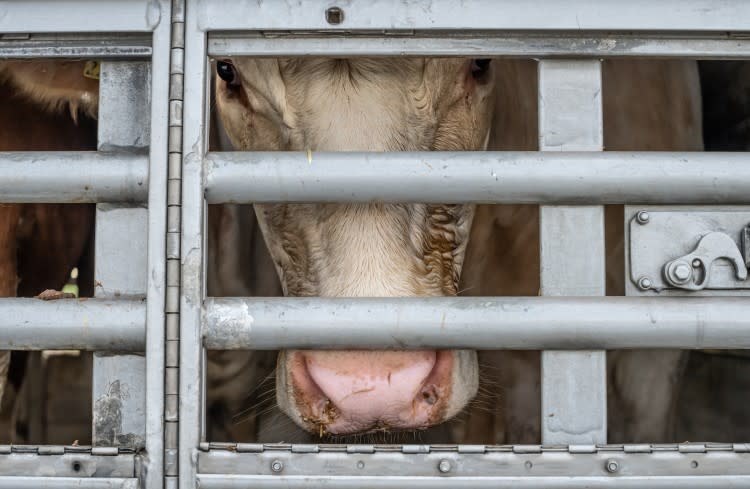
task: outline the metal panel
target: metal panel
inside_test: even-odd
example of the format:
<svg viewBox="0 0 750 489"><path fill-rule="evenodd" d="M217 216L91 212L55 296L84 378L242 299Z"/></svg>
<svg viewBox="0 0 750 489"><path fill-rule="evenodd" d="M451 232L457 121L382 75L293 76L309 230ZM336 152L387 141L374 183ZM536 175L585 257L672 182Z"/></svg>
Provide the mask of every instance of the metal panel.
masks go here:
<svg viewBox="0 0 750 489"><path fill-rule="evenodd" d="M0 17L0 33L47 33L70 32L99 32L103 33L120 32L147 32L153 30L159 23L162 14L160 3L150 0L112 0L102 1L80 0L67 0L63 2L55 0L5 0L2 6L3 13Z"/></svg>
<svg viewBox="0 0 750 489"><path fill-rule="evenodd" d="M93 360L92 411L92 444L99 446L125 446L141 449L145 442L145 356L95 352ZM147 280L147 237L148 213L145 208L116 206L109 204L98 204L96 209L95 270L95 296L99 298L112 298L145 294ZM98 141L98 151L118 149L140 152L149 142L150 70L146 62L104 62L101 66Z"/></svg>
<svg viewBox="0 0 750 489"><path fill-rule="evenodd" d="M135 466L135 455L124 453L113 455L92 455L90 448L80 447L46 446L39 447L23 446L11 446L12 453L0 454L0 473L4 476L67 477L95 478L100 477L118 477L125 478L134 476Z"/></svg>
<svg viewBox="0 0 750 489"><path fill-rule="evenodd" d="M144 156L122 153L108 153L68 151L64 152L0 152L0 203L85 203L108 202L142 202L146 200L148 181L148 159Z"/></svg>
<svg viewBox="0 0 750 489"><path fill-rule="evenodd" d="M199 29L208 30L328 30L332 31L367 30L371 31L424 29L435 30L482 29L505 30L568 30L581 31L612 30L635 31L748 31L746 19L750 17L750 4L742 0L665 0L658 2L646 0L632 0L626 3L616 0L532 0L521 2L514 0L475 0L471 2L456 2L452 0L428 0L420 2L349 0L337 6L344 12L341 23L329 23L326 19L326 10L333 5L327 0L307 0L302 8L295 2L260 2L245 0L228 3L222 0L201 0L198 6Z"/></svg>
<svg viewBox="0 0 750 489"><path fill-rule="evenodd" d="M376 445L363 452L361 445L251 445L252 453L241 453L249 448L238 444L208 450L199 454L200 480L201 487L465 487L680 487L747 487L750 482L747 453L744 445L641 445L545 447L535 446L483 446Z"/></svg>
<svg viewBox="0 0 750 489"><path fill-rule="evenodd" d="M160 489L164 487L164 409L165 341L166 236L167 146L168 128L164 122L168 118L169 106L169 57L172 26L170 21L172 12L170 0L159 0L162 14L162 19L153 34L153 56L151 62L151 101L150 112L151 126L149 144L149 187L148 202L149 216L148 225L146 335L146 363L145 384L147 401L145 419L146 439L145 443L146 455L142 460L142 470L140 474L143 489Z"/></svg>
<svg viewBox="0 0 750 489"><path fill-rule="evenodd" d="M202 301L205 295L205 247L205 213L203 162L207 147L208 113L208 61L206 55L206 36L198 27L202 15L197 1L187 3L185 25L184 94L182 140L182 206L178 224L181 228L181 238L179 254L181 261L181 290L179 306L180 329L179 372L179 445L178 463L179 483L181 488L196 487L196 453L199 443L204 435L204 396L205 355L201 340L201 319Z"/></svg>
<svg viewBox="0 0 750 489"><path fill-rule="evenodd" d="M0 299L0 331L4 331L0 338L0 350L28 350L61 349L143 351L145 346L145 303L140 300L73 299L46 301L35 299Z"/></svg>
<svg viewBox="0 0 750 489"><path fill-rule="evenodd" d="M226 152L209 154L206 175L206 197L209 203L262 203L286 201L305 202L367 202L371 201L452 203L459 202L492 203L652 203L750 203L750 160L745 153L583 152L570 148L571 152L451 152L383 153Z"/></svg>
<svg viewBox="0 0 750 489"><path fill-rule="evenodd" d="M582 351L578 352L544 351L542 355L542 442L550 444L559 443L602 443L606 441L607 412L606 407L606 357L604 351ZM604 211L602 206L575 207L542 206L540 210L540 244L541 294L548 296L596 296L605 294ZM539 65L539 99L540 149L562 151L601 151L603 144L601 90L601 66L599 61L542 61Z"/></svg>
<svg viewBox="0 0 750 489"><path fill-rule="evenodd" d="M711 59L740 59L750 57L750 39L721 33L666 36L663 32L657 35L600 34L584 33L550 35L510 32L474 31L470 33L428 32L391 33L379 36L375 33L348 37L308 33L298 35L283 33L211 33L209 37L208 54L215 57L228 56L272 56L276 57L299 56L443 56L484 57L505 56L544 59L558 57L643 57Z"/></svg>
<svg viewBox="0 0 750 489"><path fill-rule="evenodd" d="M69 489L73 487L83 489L138 489L139 485L138 479L132 478L88 478L68 477L62 478L19 476L17 477L0 477L0 489Z"/></svg>
<svg viewBox="0 0 750 489"><path fill-rule="evenodd" d="M204 335L206 348L213 349L346 348L355 346L367 348L415 348L528 349L707 348L750 348L750 301L741 297L712 298L537 297L447 297L443 298L261 298L255 299L207 298Z"/></svg>

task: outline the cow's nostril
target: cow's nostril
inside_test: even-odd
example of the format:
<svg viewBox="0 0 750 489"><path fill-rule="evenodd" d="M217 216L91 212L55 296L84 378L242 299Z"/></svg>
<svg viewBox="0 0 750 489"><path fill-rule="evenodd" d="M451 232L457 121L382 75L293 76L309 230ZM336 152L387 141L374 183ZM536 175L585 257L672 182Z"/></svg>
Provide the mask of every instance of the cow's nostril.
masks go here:
<svg viewBox="0 0 750 489"><path fill-rule="evenodd" d="M434 385L424 387L421 393L423 399L426 403L430 405L434 405L438 400L438 396L437 391Z"/></svg>

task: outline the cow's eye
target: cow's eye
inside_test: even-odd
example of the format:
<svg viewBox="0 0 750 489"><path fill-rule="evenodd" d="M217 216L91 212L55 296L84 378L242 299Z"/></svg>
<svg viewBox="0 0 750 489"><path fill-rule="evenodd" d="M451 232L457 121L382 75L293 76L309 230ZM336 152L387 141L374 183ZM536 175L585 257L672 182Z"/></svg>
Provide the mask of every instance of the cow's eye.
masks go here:
<svg viewBox="0 0 750 489"><path fill-rule="evenodd" d="M485 77L489 70L491 59L473 59L471 66L471 73L475 80L479 80Z"/></svg>
<svg viewBox="0 0 750 489"><path fill-rule="evenodd" d="M217 61L216 68L218 76L228 84L231 85L239 85L239 78L236 73L235 69L232 63L225 61Z"/></svg>

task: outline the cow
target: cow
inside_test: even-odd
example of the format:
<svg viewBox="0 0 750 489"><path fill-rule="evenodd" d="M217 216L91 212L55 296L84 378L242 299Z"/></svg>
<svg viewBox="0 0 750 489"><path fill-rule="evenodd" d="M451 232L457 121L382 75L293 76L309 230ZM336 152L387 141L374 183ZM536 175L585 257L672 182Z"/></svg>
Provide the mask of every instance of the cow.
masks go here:
<svg viewBox="0 0 750 489"><path fill-rule="evenodd" d="M316 151L537 150L536 66L532 61L399 58L357 59L300 58L296 59L229 58L216 60L216 107L233 149ZM255 212L286 296L347 296L537 295L538 289L538 209L534 206L405 205L367 204L256 204ZM275 374L277 406L299 426L311 434L339 436L381 431L419 430L440 424L461 412L475 395L479 387L477 353L470 351L289 351L280 351ZM686 61L638 61L605 61L603 68L605 147L610 150L702 150L699 80L695 63ZM683 364L682 352L613 352L609 360L611 408L628 412L611 429L614 438L665 440L672 395ZM480 357L493 368L489 376L504 389L475 419L485 419L480 423L464 423L456 437L466 440L493 425L493 442L539 442L539 353L485 352ZM607 208L608 292L614 295L623 294L622 207ZM647 378L637 374L650 365L657 366Z"/></svg>
<svg viewBox="0 0 750 489"><path fill-rule="evenodd" d="M94 120L98 98L98 81L83 76L85 66L83 62L5 60L0 63L0 104L4 108L0 113L0 151L31 151L96 150L96 125ZM93 287L91 276L92 264L88 253L93 226L94 210L92 205L78 204L62 205L22 204L0 204L0 297L32 297L47 289L60 289L65 283L72 268L83 264L80 287L84 294L90 294ZM10 362L10 352L0 352L0 402L3 397L6 377ZM22 371L24 362L22 354L15 355L14 365Z"/></svg>
<svg viewBox="0 0 750 489"><path fill-rule="evenodd" d="M538 211L536 206L398 205L340 205L256 205L257 220L238 206L213 207L209 211L209 293L213 295L272 295L282 289L286 295L356 296L533 295L538 291ZM312 58L289 60L235 58L216 62L215 92L218 114L234 150L537 150L536 64L531 61L398 58L345 60ZM448 425L450 438L456 440L489 442L537 442L539 437L539 364L537 352L405 351L284 352L280 353L275 373L277 405L300 427L315 436L426 429L465 413L466 422ZM701 150L700 99L694 62L616 61L604 63L605 149ZM612 431L629 440L663 438L674 386L684 363L680 352L610 354L611 406L628 415ZM2 67L7 86L22 94L13 101L64 119L80 136L85 114L95 114L96 88L80 91L78 76L46 76L44 71L61 67L18 63ZM273 367L267 353L220 352L209 357L218 367L208 381L209 392L235 406ZM608 274L608 292L622 294L622 208L607 208ZM637 367L662 364L647 384L638 378ZM251 283L239 270L240 262L265 279ZM96 139L88 139L89 146L37 148L42 149L94 149ZM489 389L480 389L479 371L484 370ZM659 395L643 394L647 386L660 386ZM76 119L59 113L72 106ZM478 390L486 402L471 404ZM46 83L56 90L42 90Z"/></svg>

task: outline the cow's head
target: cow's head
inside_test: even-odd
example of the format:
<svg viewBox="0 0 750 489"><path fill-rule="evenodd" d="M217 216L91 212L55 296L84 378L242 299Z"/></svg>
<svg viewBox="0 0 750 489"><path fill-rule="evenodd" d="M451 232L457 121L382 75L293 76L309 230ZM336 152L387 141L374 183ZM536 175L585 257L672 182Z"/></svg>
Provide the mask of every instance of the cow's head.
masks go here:
<svg viewBox="0 0 750 489"><path fill-rule="evenodd" d="M401 58L397 59L277 59L237 58L216 62L216 102L225 129L236 150L343 151L453 151L485 149L492 115L494 77L489 60ZM374 204L296 204L256 205L256 213L287 296L385 297L455 295L473 215L471 205ZM289 350L280 353L277 370L277 402L297 424L315 433L346 434L383 430L422 429L442 422L457 414L478 391L478 370L475 351L315 351Z"/></svg>

